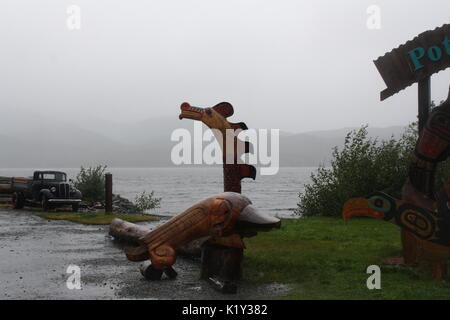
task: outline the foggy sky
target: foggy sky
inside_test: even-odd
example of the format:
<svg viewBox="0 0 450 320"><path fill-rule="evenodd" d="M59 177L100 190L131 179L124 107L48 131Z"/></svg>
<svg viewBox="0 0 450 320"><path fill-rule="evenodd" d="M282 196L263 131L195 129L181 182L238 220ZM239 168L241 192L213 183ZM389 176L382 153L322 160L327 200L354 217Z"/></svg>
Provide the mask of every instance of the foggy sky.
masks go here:
<svg viewBox="0 0 450 320"><path fill-rule="evenodd" d="M383 102L379 102L379 92L386 88L372 61L422 32L449 23L450 2L446 0L377 0L329 1L281 0L154 0L150 1L112 0L27 0L1 0L0 5L0 108L21 112L34 111L58 121L76 121L87 118L119 122L133 122L148 118L164 116L178 117L180 103L186 101L199 106L210 106L222 101L230 101L236 109L232 121L244 121L251 127L278 128L285 131L299 132L358 126L367 123L373 126L403 125L415 120L417 113L417 91L414 85ZM432 78L433 99L440 101L447 97L450 73L447 69ZM67 7L73 4L81 7L81 30L70 31L66 26ZM370 30L366 27L367 7L374 4L381 6L381 30Z"/></svg>

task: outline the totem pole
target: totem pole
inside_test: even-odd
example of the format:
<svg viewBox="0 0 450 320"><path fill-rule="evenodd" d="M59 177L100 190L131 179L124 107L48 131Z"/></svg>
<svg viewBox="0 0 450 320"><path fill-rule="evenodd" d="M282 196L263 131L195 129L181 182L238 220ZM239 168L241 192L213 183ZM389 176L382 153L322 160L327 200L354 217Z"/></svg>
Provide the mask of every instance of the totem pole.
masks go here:
<svg viewBox="0 0 450 320"><path fill-rule="evenodd" d="M224 192L232 192L241 193L241 180L244 178L250 178L255 179L256 175L256 171L255 167L247 164L238 163L238 159L245 153L250 152L250 146L249 142L239 141L236 133L240 130L248 130L246 124L242 122L236 123L231 123L226 119L234 114L234 110L231 104L226 102L220 103L213 107L203 108L195 107L185 102L180 106L181 112L179 119L185 118L200 121L213 130L217 140L221 146L223 159L223 170ZM228 237L216 238L210 240L203 244L202 261L202 278L208 280L219 289L225 292L236 292L236 287L234 281L240 279L241 275L241 263L243 256L243 251L244 245L241 234L236 233Z"/></svg>
<svg viewBox="0 0 450 320"><path fill-rule="evenodd" d="M381 101L414 83L418 82L419 128L419 137L411 159L407 179L402 189L402 199L398 200L381 192L377 192L363 198L355 198L346 202L343 209L343 217L346 221L354 216L365 216L382 219L396 224L401 227L401 239L404 256L400 259L389 259L389 262L404 263L408 265L414 265L421 260L431 261L432 277L440 280L447 275L447 262L450 258L450 181L444 181L443 189L436 193L434 189L436 168L438 163L446 160L450 154L450 88L447 100L440 106L430 112L431 99L430 94L431 89L430 84L431 75L450 67L450 24L431 31L427 31L376 60L375 64L389 88L381 92Z"/></svg>
<svg viewBox="0 0 450 320"><path fill-rule="evenodd" d="M351 199L344 204L343 217L345 222L354 216L366 216L381 219L398 225L401 229L401 236L403 251L403 259L398 261L412 266L423 260L431 261L432 278L441 279L447 275L447 262L450 258L450 181L446 181L442 189L438 193L434 193L435 171L438 163L446 160L450 153L450 89L449 96L446 102L433 110L425 126L420 135L410 164L408 177L402 189L402 199L398 200L381 192L377 192L366 197Z"/></svg>
<svg viewBox="0 0 450 320"><path fill-rule="evenodd" d="M218 290L224 293L235 293L237 289L235 281L241 278L241 263L245 246L242 238L255 236L259 231L266 231L280 227L280 220L260 213L252 204L248 198L240 194L241 190L241 179L247 177L255 178L256 170L253 166L237 163L237 158L249 150L249 142L242 142L241 149L234 131L238 129L247 129L244 123L232 124L225 119L233 114L233 107L228 103L222 103L212 108L203 108L192 107L185 102L181 107L180 119L187 118L201 121L216 131L217 137L222 148L224 159L224 193L213 196L199 202L166 222L157 228L152 230L115 218L111 223L109 233L114 237L135 245L135 247L125 249L126 257L132 261L145 261L141 268L141 272L148 280L160 280L163 274L170 278L175 278L177 273L172 266L176 260L177 254L187 252L186 247L197 241L197 247L201 245L202 268L201 277L209 282ZM226 138L227 134L233 139L227 146Z"/></svg>

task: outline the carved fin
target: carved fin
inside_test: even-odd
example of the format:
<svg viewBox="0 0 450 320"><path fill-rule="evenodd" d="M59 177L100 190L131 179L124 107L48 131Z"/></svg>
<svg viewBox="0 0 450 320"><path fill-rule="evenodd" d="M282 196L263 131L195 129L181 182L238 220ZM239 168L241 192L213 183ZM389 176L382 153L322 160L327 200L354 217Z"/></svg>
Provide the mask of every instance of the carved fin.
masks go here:
<svg viewBox="0 0 450 320"><path fill-rule="evenodd" d="M241 179L246 178L252 178L254 181L256 177L256 169L254 166L246 164L240 164L239 167L240 167L240 171Z"/></svg>
<svg viewBox="0 0 450 320"><path fill-rule="evenodd" d="M234 123L229 122L229 123L233 129L237 130L238 129L244 130L248 130L248 128L246 124L244 122Z"/></svg>
<svg viewBox="0 0 450 320"><path fill-rule="evenodd" d="M220 114L225 118L227 118L233 115L234 114L234 110L231 104L227 102L222 102L213 107L211 108L213 109Z"/></svg>
<svg viewBox="0 0 450 320"><path fill-rule="evenodd" d="M125 248L124 250L128 260L133 261L143 261L149 259L149 253L147 249L147 246L138 246L140 247L130 248Z"/></svg>

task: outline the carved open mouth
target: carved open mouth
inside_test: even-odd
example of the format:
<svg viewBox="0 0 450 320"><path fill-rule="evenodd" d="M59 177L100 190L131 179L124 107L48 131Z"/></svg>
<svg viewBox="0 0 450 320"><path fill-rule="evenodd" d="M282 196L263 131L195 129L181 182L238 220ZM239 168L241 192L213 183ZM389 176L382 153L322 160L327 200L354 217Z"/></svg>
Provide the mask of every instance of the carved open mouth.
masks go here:
<svg viewBox="0 0 450 320"><path fill-rule="evenodd" d="M186 118L196 120L201 120L205 111L201 108L190 106L189 103L183 103L180 108L181 109L181 113L179 116L180 121L181 119Z"/></svg>

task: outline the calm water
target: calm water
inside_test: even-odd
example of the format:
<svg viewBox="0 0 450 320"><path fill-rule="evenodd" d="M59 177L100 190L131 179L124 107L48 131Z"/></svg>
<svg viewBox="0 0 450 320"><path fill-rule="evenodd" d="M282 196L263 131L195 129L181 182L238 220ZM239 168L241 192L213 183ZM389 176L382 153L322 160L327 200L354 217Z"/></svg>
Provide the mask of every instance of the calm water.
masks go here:
<svg viewBox="0 0 450 320"><path fill-rule="evenodd" d="M113 189L115 193L134 201L135 196L143 191L150 192L154 190L156 196L162 198L161 207L151 212L159 215L174 215L180 213L197 201L223 191L222 167L196 167L184 168L178 167L176 168L107 168L113 174L114 184ZM269 214L284 217L291 216L298 200L298 193L303 191L303 185L310 182L310 173L316 168L294 167L282 167L276 176L257 176L255 181L248 179L242 180L242 193L250 198L257 208ZM31 176L33 169L0 169L0 176ZM74 179L79 171L79 167L69 169L60 169L68 174L69 178Z"/></svg>

